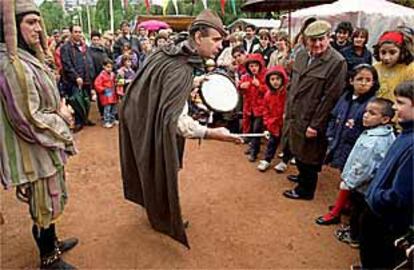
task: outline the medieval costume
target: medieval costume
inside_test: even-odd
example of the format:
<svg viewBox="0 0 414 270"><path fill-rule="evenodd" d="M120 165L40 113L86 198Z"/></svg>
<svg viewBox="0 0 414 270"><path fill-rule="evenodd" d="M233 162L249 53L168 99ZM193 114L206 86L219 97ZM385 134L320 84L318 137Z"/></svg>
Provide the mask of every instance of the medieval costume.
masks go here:
<svg viewBox="0 0 414 270"><path fill-rule="evenodd" d="M3 185L6 189L15 187L18 199L27 203L34 223L32 231L40 252L42 268L65 267L73 267L59 259L60 253L77 244L77 239L61 242L57 240L55 229L55 222L61 215L67 201L67 192L65 182L64 167L67 155L75 153L72 135L68 126L60 112L60 99L53 72L45 64L43 54L45 50L44 33L41 37L41 44L35 48L25 42L18 26L27 14L41 15L33 1L21 0L16 1L2 1L1 13L2 28L0 32L0 150L0 178Z"/></svg>
<svg viewBox="0 0 414 270"><path fill-rule="evenodd" d="M129 200L145 207L152 227L156 230L169 235L176 240L189 247L183 224L179 202L177 174L180 167L184 148L184 138L192 137L201 138L205 136L207 128L195 122L183 111L192 89L194 69L202 68L203 60L198 54L192 39L189 39L175 46L167 47L157 51L149 57L128 88L120 112L120 136L121 166L125 197ZM205 10L193 21L192 26L198 24L215 29L225 36L221 20L209 10Z"/></svg>

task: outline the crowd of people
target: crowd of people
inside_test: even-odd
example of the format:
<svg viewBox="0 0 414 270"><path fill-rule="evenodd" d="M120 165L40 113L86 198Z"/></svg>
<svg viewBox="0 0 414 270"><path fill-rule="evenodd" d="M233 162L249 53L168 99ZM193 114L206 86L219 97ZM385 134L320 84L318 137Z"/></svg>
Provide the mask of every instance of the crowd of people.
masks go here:
<svg viewBox="0 0 414 270"><path fill-rule="evenodd" d="M306 20L297 36L292 41L286 32L275 29L256 29L252 24L229 33L215 15L204 11L193 23L189 32L176 33L170 28L149 33L144 27L132 31L128 22L123 21L116 33L92 31L86 38L77 24L54 32L48 40L42 40L40 13L34 4L20 0L16 2L14 33L2 26L0 53L1 60L0 75L1 103L0 131L2 164L1 179L6 188L16 186L18 198L28 203L34 224L33 235L39 248L42 268L71 268L59 255L76 245L77 239L62 241L57 239L54 222L62 212L67 198L63 169L67 155L76 154L72 134L95 124L89 117L91 102L96 102L102 127L111 128L120 124L122 170L126 197L145 206L153 227L188 245L178 204L177 189L171 193L178 211L167 217L159 216L168 211L142 195L143 190L133 182L143 176L165 178L176 186L177 176L169 175L180 167L175 151L182 155L183 144L176 136L234 141L240 140L229 133L270 133L269 139L253 138L245 141L247 160L253 163L261 156L256 168L263 173L271 167L278 148L281 161L274 165L276 173L284 173L289 165L297 165L298 175L288 175L287 179L296 183L295 188L282 192L287 199L313 200L317 189L318 175L325 164L338 169L339 185L337 199L327 212L314 220L319 225L332 225L348 220L334 232L338 240L360 249L361 268L366 269L392 269L409 256L407 268L412 264L413 248L404 255L405 250L394 246L394 241L408 233L412 245L413 216L414 94L414 29L404 26L385 29L373 49L366 47L370 30L354 26L349 22L338 22L334 33L328 22L311 17ZM240 95L241 102L233 113L211 112L201 99L198 90L206 74L216 71L233 79ZM165 160L174 160L172 165L138 168L132 161L154 150ZM170 114L178 119L174 126L167 126ZM151 106L169 111L164 116L159 109L149 114ZM153 138L162 135L162 144L155 144ZM40 33L35 41L29 31ZM23 96L30 96L27 109ZM263 141L266 145L264 154L260 153ZM153 95L148 95L146 89L154 89ZM9 36L18 37L16 45ZM168 84L168 90L163 90L163 83ZM183 113L182 102L188 104ZM348 215L350 219L341 219L341 215ZM172 227L176 235L167 231ZM134 117L147 114L148 118ZM176 99L173 106L167 102Z"/></svg>

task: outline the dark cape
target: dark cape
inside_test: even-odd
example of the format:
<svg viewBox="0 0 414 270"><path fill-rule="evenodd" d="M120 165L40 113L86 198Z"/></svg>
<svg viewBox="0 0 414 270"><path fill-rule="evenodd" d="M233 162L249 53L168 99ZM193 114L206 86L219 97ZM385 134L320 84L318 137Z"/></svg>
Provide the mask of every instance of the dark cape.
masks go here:
<svg viewBox="0 0 414 270"><path fill-rule="evenodd" d="M177 136L177 122L191 91L193 82L193 69L202 67L202 60L187 40L176 46L168 47L152 54L131 83L128 89L120 111L120 150L121 166L125 198L144 207L147 213L150 223L154 229L170 236L184 245L189 247L181 215L177 181L184 147L184 138Z"/></svg>

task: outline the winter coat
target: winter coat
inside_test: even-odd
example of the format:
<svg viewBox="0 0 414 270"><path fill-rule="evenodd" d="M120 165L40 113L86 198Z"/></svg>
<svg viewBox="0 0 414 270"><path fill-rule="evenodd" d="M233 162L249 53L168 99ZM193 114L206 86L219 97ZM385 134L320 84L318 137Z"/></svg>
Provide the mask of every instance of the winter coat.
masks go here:
<svg viewBox="0 0 414 270"><path fill-rule="evenodd" d="M366 196L366 200L371 210L387 224L393 227L393 229L405 233L410 225L414 225L413 214L413 210L414 192L413 188L414 170L413 166L414 162L414 121L404 123L400 123L403 129L402 133L398 137L389 149L386 155L378 169L371 183Z"/></svg>
<svg viewBox="0 0 414 270"><path fill-rule="evenodd" d="M343 55L346 60L347 64L348 72L352 71L357 65L365 63L371 65L372 63L372 54L365 46L364 49L363 54L361 55L356 54L354 46L350 45L351 46L346 47L341 50L341 54Z"/></svg>
<svg viewBox="0 0 414 270"><path fill-rule="evenodd" d="M259 54L251 54L247 56L244 66L245 65L247 72L245 75L243 75L240 81L240 85L244 83L248 81L249 85L247 89L238 88L243 96L243 118L248 120L251 116L258 117L262 117L263 113L264 96L267 90L264 80L265 79L266 69L264 64L263 57ZM254 77L248 69L248 64L252 62L258 62L260 66L260 70L257 78L261 84L258 87L252 84ZM250 128L249 127L248 121L244 121L243 126L243 131L247 133Z"/></svg>
<svg viewBox="0 0 414 270"><path fill-rule="evenodd" d="M291 82L287 97L286 108L285 125L288 130L283 134L287 134L290 149L295 157L302 162L306 164L321 165L325 157L327 146L327 139L325 134L330 113L341 95L344 89L347 70L345 59L336 51L329 47L322 55L314 60L308 65L310 55L306 50L298 51L292 70ZM316 137L312 138L307 138L305 134L308 127L315 129L318 133Z"/></svg>
<svg viewBox="0 0 414 270"><path fill-rule="evenodd" d="M351 189L362 193L366 192L368 186L385 156L388 150L394 141L395 140L395 136L393 132L393 128L389 125L382 125L377 127L365 130L357 140L345 164L341 177L345 184Z"/></svg>
<svg viewBox="0 0 414 270"><path fill-rule="evenodd" d="M109 73L104 70L98 75L98 76L95 80L95 89L99 96L99 100L102 106L104 106L117 103L117 96L115 93L115 75L113 72Z"/></svg>
<svg viewBox="0 0 414 270"><path fill-rule="evenodd" d="M203 67L203 61L189 41L185 41L175 46L169 46L157 51L149 56L134 78L127 90L119 112L120 122L120 149L121 167L125 198L146 208L150 223L154 229L168 235L187 246L188 242L182 220L178 190L178 172L181 164L184 148L184 138L177 135L177 129L178 119L181 114L192 89L194 69Z"/></svg>
<svg viewBox="0 0 414 270"><path fill-rule="evenodd" d="M264 100L263 119L265 127L271 134L277 137L281 137L281 132L283 125L283 116L285 103L286 93L286 86L288 82L288 78L285 69L281 66L274 66L266 72L265 82L267 87L267 91L265 95ZM269 83L269 77L273 74L277 74L283 78L283 84L281 89L275 90L271 90L272 88Z"/></svg>
<svg viewBox="0 0 414 270"><path fill-rule="evenodd" d="M253 49L255 45L260 43L259 39L257 37L253 37L252 43L248 51L247 48L247 43L245 38L243 41L243 47L246 53L250 54L253 53Z"/></svg>
<svg viewBox="0 0 414 270"><path fill-rule="evenodd" d="M375 96L375 91L371 91L353 100L353 91L346 91L339 100L332 111L331 114L326 135L328 139L328 145L327 156L325 162L330 164L336 168L342 169L356 141L360 135L365 129L362 122L363 115L365 111L365 108L370 99Z"/></svg>
<svg viewBox="0 0 414 270"><path fill-rule="evenodd" d="M88 49L85 44L77 45L71 41L67 41L61 48L61 58L63 67L62 71L63 79L66 82L71 85L76 85L76 78L81 77L85 85L91 85L92 81L92 76L95 72L94 69L93 62L89 54L87 53Z"/></svg>
<svg viewBox="0 0 414 270"><path fill-rule="evenodd" d="M90 46L88 49L88 53L92 61L93 67L94 72L91 75L92 82L94 81L96 77L100 74L103 69L103 63L105 59L109 58L106 49L100 46Z"/></svg>
<svg viewBox="0 0 414 270"><path fill-rule="evenodd" d="M266 66L268 66L268 65L271 55L275 50L275 48L270 46L270 44L268 47L264 48L260 46L260 43L254 46L253 51L255 53L260 53L262 55Z"/></svg>
<svg viewBox="0 0 414 270"><path fill-rule="evenodd" d="M114 59L117 59L121 54L122 56L122 49L124 44L128 43L131 45L131 49L138 54L139 54L140 50L140 43L139 38L133 35L130 35L129 38L126 36L122 35L122 36L118 38L115 42L113 46L113 55Z"/></svg>
<svg viewBox="0 0 414 270"><path fill-rule="evenodd" d="M262 56L259 54L252 54L247 57L244 65L246 69L246 74L242 76L241 81L240 79L240 84L246 82L250 83L247 89L239 89L243 95L244 104L243 105L243 110L247 115L262 116L264 94L265 94L267 90L264 82L266 70ZM257 76L258 81L259 79L260 85L257 87L252 84L254 77L248 69L248 65L252 62L258 62L260 66L260 70Z"/></svg>

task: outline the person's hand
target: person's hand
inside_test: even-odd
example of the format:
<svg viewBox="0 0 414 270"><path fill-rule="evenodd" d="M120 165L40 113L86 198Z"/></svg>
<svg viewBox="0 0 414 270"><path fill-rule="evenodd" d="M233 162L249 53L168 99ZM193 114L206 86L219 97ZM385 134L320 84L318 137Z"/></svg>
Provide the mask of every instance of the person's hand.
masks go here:
<svg viewBox="0 0 414 270"><path fill-rule="evenodd" d="M74 124L74 119L73 114L74 116L74 111L71 106L66 104L66 100L67 99L63 98L60 103L59 111L59 115L67 122L70 127L72 127Z"/></svg>
<svg viewBox="0 0 414 270"><path fill-rule="evenodd" d="M97 95L95 90L93 88L91 91L91 100L92 102L96 102L97 99Z"/></svg>
<svg viewBox="0 0 414 270"><path fill-rule="evenodd" d="M195 89L191 91L190 95L192 99L195 99L197 96L199 89L197 86Z"/></svg>
<svg viewBox="0 0 414 270"><path fill-rule="evenodd" d="M260 83L258 79L256 78L254 78L252 82L254 86L259 87L260 85Z"/></svg>
<svg viewBox="0 0 414 270"><path fill-rule="evenodd" d="M230 132L227 128L221 127L219 128L209 128L207 131L207 133L206 138L209 139L223 141L233 142L239 144L239 143L243 143L243 139L236 135L230 133Z"/></svg>
<svg viewBox="0 0 414 270"><path fill-rule="evenodd" d="M79 76L76 80L76 82L80 89L82 87L83 83L83 79L80 77Z"/></svg>
<svg viewBox="0 0 414 270"><path fill-rule="evenodd" d="M240 88L242 89L246 89L250 86L250 82L244 82L240 84Z"/></svg>
<svg viewBox="0 0 414 270"><path fill-rule="evenodd" d="M196 88L201 86L201 83L207 80L207 77L204 75L200 75L202 76L198 76L194 77L193 82L193 88Z"/></svg>
<svg viewBox="0 0 414 270"><path fill-rule="evenodd" d="M317 135L317 130L314 129L310 127L308 127L306 131L305 136L308 138L313 138L317 137L318 133Z"/></svg>

